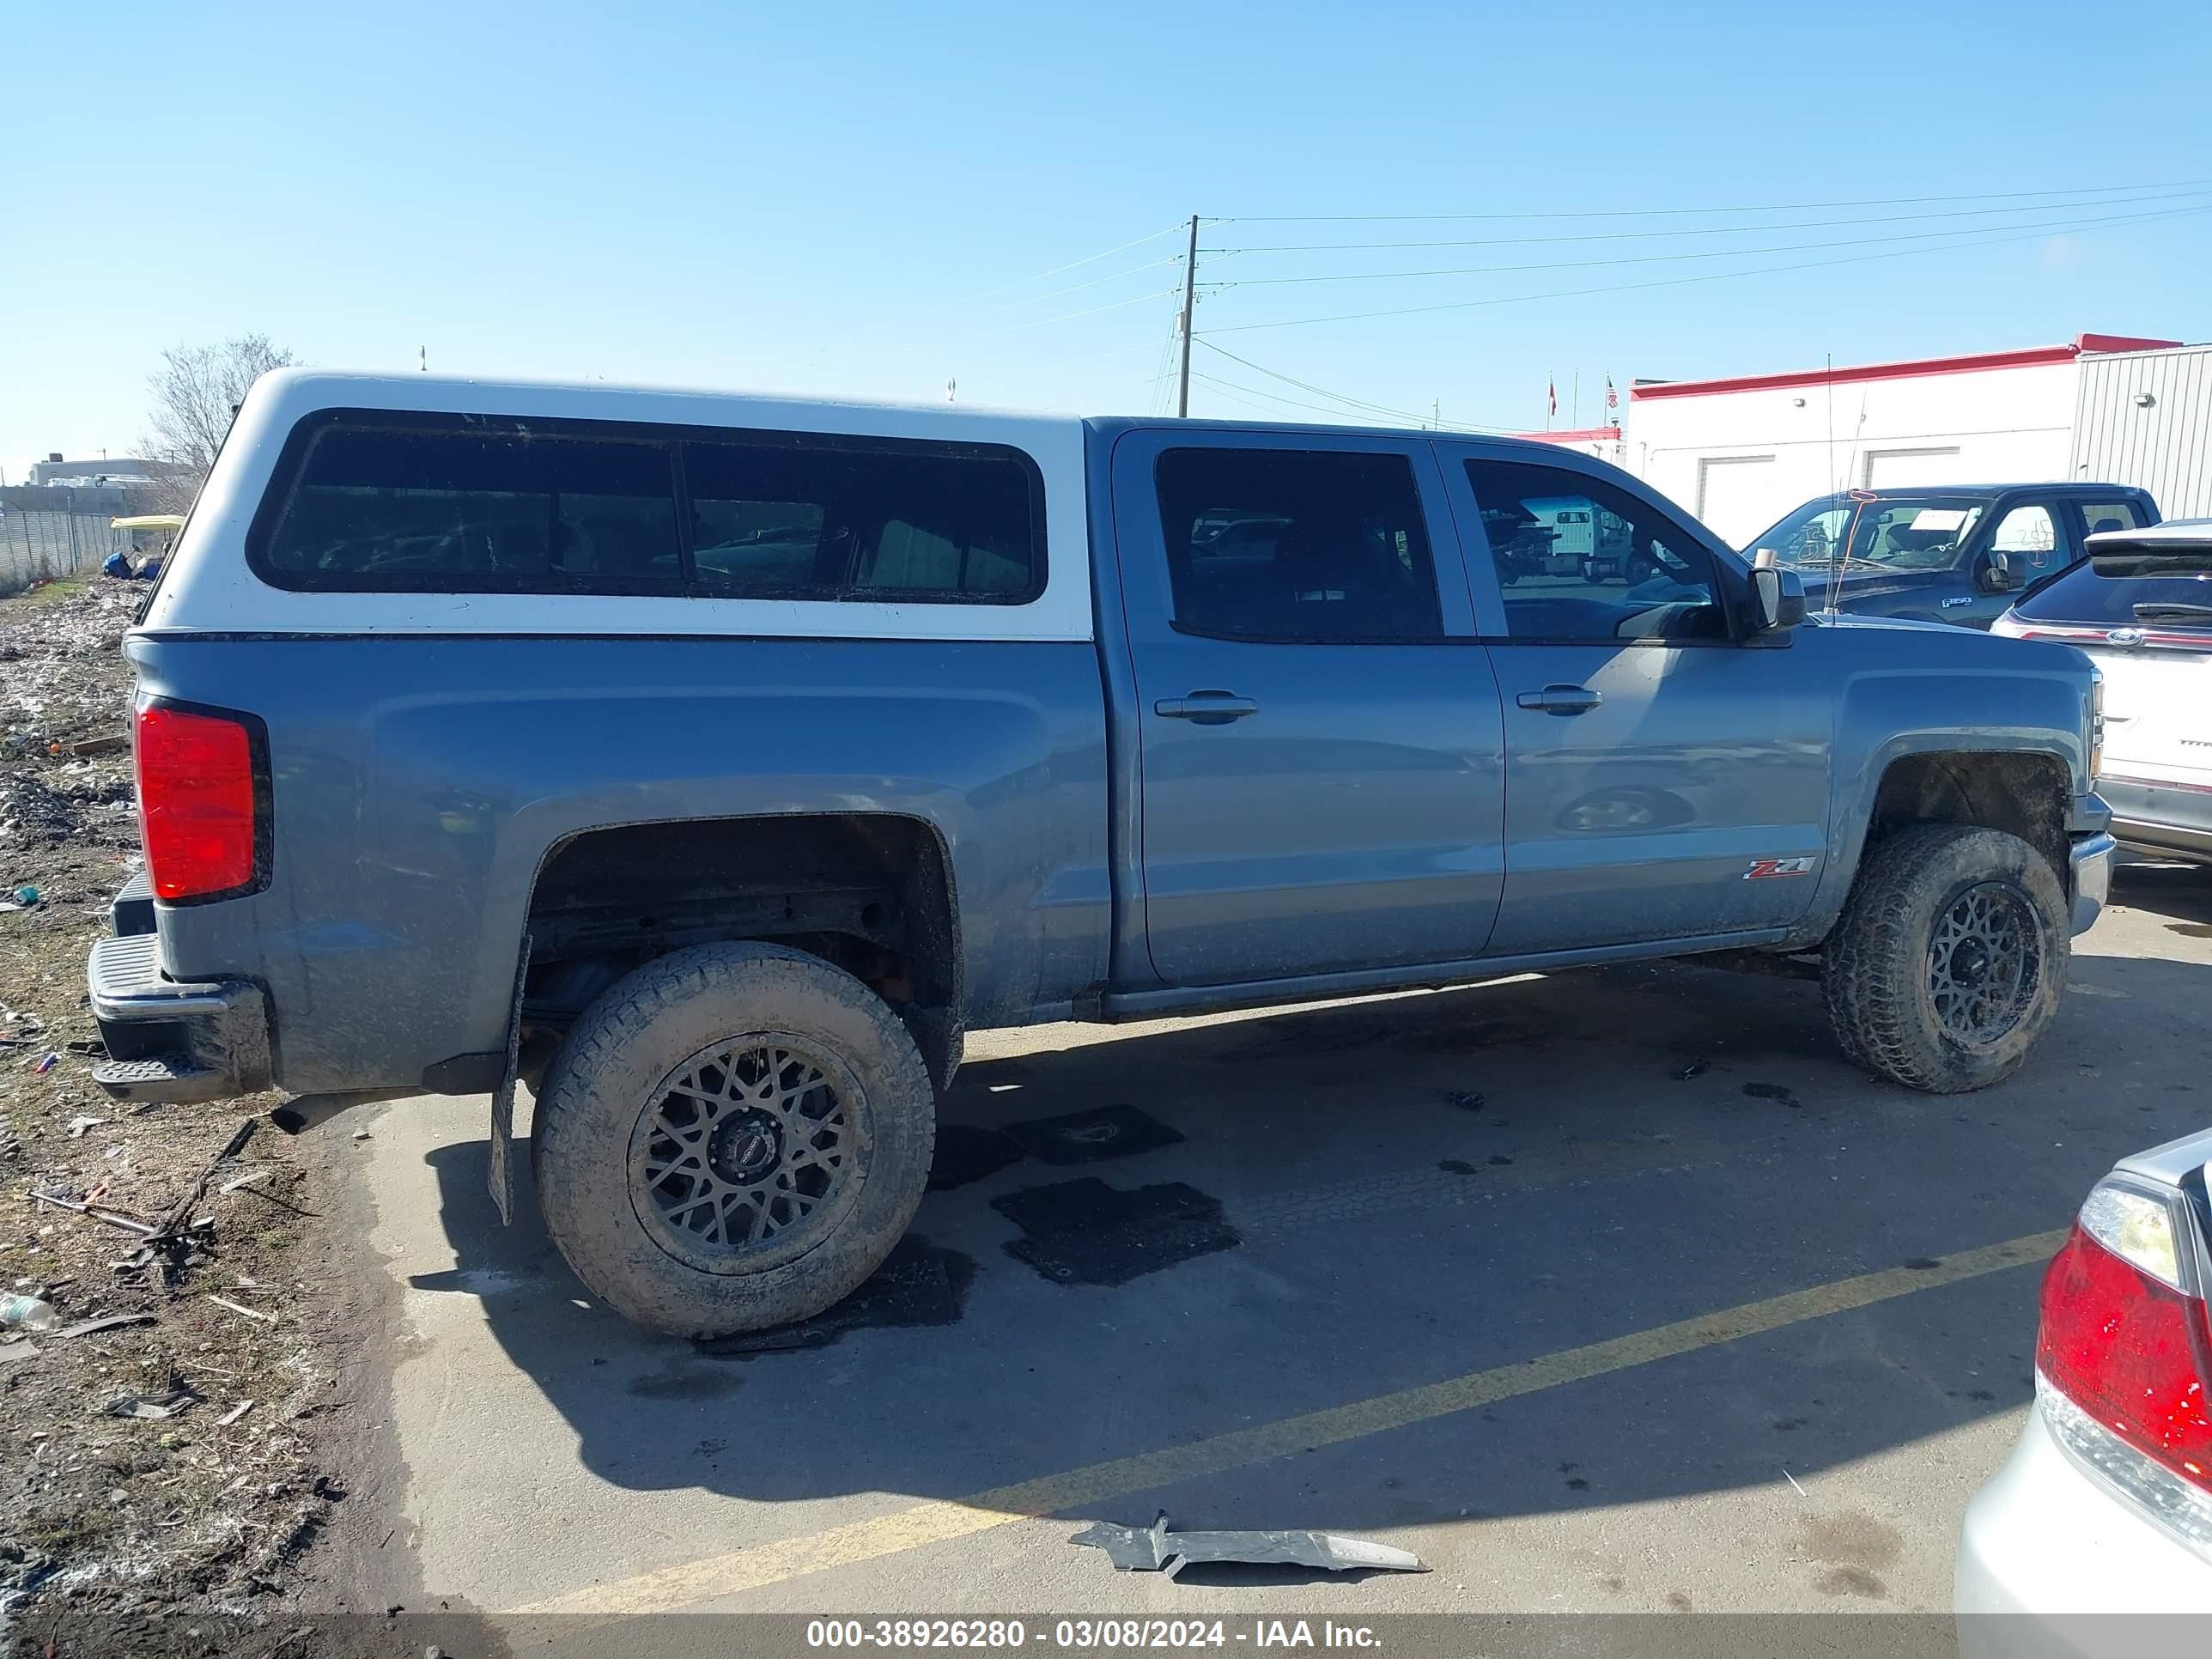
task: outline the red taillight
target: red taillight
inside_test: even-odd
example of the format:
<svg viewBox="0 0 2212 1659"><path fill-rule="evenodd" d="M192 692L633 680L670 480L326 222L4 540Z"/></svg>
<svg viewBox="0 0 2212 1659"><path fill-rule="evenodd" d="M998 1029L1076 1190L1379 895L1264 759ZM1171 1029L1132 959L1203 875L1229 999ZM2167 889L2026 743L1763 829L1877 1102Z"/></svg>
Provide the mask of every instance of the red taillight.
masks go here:
<svg viewBox="0 0 2212 1659"><path fill-rule="evenodd" d="M136 755L143 835L151 881L158 898L173 902L229 892L252 886L257 874L257 794L251 733L238 720L155 704L138 709Z"/></svg>
<svg viewBox="0 0 2212 1659"><path fill-rule="evenodd" d="M2212 1491L2212 1417L2208 1417L2203 1382L2208 1333L2204 1304L2115 1253L2079 1222L2047 1271L2043 1286L2037 1364L2045 1379L2109 1434L2197 1487ZM2142 1206L2154 1201L2122 1194Z"/></svg>

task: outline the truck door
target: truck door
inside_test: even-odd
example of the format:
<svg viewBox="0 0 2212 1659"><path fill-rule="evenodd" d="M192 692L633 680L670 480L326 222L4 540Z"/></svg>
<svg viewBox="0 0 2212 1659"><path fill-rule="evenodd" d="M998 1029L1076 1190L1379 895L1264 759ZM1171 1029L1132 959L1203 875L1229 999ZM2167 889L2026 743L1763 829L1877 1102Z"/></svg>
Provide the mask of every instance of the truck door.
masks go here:
<svg viewBox="0 0 2212 1659"><path fill-rule="evenodd" d="M1506 736L1506 882L1489 953L1502 955L1748 932L1790 926L1808 910L1825 855L1833 687L1822 682L1819 630L1802 630L1786 642L1743 643L1734 638L1716 556L1674 515L1608 468L1528 462L1525 447L1437 445L1464 541L1477 616L1499 680ZM1511 526L1529 502L1571 501L1622 523L1629 555L1620 568L1540 580L1485 554L1492 522Z"/></svg>
<svg viewBox="0 0 2212 1659"><path fill-rule="evenodd" d="M1112 454L1113 506L1139 733L1145 915L1152 965L1168 985L1231 983L1474 958L1484 949L1502 885L1502 732L1498 685L1474 633L1472 610L1433 456L1422 441L1253 432L1142 429L1122 434Z"/></svg>
<svg viewBox="0 0 2212 1659"><path fill-rule="evenodd" d="M2008 500L1969 562L1966 573L1968 604L1949 603L1942 613L1944 621L1986 629L2019 599L2022 590L2063 571L2081 556L2065 503L2055 497L2029 497ZM2007 584L1992 591L1986 576L1994 554L2002 554L2007 571Z"/></svg>

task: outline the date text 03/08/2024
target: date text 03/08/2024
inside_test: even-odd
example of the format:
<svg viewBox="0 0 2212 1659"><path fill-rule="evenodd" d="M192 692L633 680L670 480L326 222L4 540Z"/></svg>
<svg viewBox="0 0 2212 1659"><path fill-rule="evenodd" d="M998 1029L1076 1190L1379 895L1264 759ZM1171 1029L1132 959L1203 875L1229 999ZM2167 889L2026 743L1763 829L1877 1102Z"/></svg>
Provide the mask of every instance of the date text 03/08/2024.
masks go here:
<svg viewBox="0 0 2212 1659"><path fill-rule="evenodd" d="M1240 1645L1255 1649L1376 1649L1381 1643L1370 1626L1300 1619L1239 1621L1126 1618L1040 1620L941 1619L857 1620L811 1620L805 1636L809 1648L1013 1650L1030 1646L1073 1651L1220 1649Z"/></svg>

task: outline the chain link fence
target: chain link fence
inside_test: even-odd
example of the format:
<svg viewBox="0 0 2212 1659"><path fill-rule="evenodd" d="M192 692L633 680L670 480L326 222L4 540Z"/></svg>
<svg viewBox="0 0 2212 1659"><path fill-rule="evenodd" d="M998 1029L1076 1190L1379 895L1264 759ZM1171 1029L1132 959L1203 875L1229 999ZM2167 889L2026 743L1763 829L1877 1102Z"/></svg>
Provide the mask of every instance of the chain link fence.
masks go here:
<svg viewBox="0 0 2212 1659"><path fill-rule="evenodd" d="M0 598L18 592L34 583L95 569L110 554L134 550L133 532L111 527L110 519L155 510L151 492L118 488L31 486L0 489Z"/></svg>

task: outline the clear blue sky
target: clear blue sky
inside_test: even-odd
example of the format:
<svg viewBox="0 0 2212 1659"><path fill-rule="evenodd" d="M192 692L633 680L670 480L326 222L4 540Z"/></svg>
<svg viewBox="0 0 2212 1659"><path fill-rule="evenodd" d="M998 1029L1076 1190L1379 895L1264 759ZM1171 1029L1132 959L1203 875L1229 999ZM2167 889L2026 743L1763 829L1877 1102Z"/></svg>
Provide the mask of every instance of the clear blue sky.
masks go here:
<svg viewBox="0 0 2212 1659"><path fill-rule="evenodd" d="M1547 377L1557 374L1564 426L1577 368L1585 425L1597 418L1604 378L1699 376L2057 342L2085 330L2212 337L2212 158L2197 71L2212 58L2212 11L2197 0L2089 7L1990 0L1860 5L1388 4L518 5L397 0L372 6L11 5L0 16L0 465L12 483L37 454L129 451L143 430L144 380L162 347L259 330L319 366L449 370L940 399L1097 411L1156 407L1181 243L1170 234L1047 277L1041 273L1206 214L1200 273L1200 335L1265 368L1381 405L1462 422L1541 426ZM1285 328L1258 324L1635 283L1929 246L1943 251L1741 277ZM1251 390L1326 401L1202 349L1195 397L1193 413L1240 416ZM1515 264L1564 268L1410 279L1262 284L1258 279ZM1644 216L1262 222L1272 215L1592 215L1621 209ZM1649 211L1926 197L1981 198L1785 213ZM1479 246L1261 253L1285 245L1444 241ZM1793 251L1639 264L1591 264L1738 248Z"/></svg>

